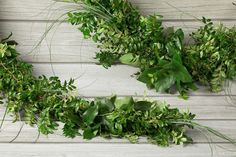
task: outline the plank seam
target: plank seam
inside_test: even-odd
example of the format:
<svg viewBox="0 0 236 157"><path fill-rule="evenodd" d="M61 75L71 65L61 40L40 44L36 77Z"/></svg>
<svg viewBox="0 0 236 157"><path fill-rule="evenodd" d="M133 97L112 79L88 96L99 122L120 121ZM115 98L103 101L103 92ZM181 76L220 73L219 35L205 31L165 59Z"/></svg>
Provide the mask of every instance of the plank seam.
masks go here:
<svg viewBox="0 0 236 157"><path fill-rule="evenodd" d="M21 22L30 23L28 22L32 23L30 22L45 23L67 23L67 21L65 20L58 20L60 21L56 20L35 20L19 19L0 19L0 22ZM197 21L196 19L163 19L163 22L192 22ZM220 21L224 22L231 21L236 21L236 19L234 18L214 18L210 19L214 22L215 20L215 22Z"/></svg>

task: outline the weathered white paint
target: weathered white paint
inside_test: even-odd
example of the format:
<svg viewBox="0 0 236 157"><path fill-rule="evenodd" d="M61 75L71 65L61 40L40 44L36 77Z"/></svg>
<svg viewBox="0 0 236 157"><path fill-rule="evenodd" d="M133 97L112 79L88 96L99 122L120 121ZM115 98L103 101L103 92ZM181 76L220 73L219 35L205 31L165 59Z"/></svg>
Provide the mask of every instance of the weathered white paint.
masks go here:
<svg viewBox="0 0 236 157"><path fill-rule="evenodd" d="M95 64L97 62L93 58L97 50L96 45L89 40L84 40L81 34L72 26L64 22L59 25L48 34L47 39L42 42L41 46L34 50L33 53L29 53L38 42L47 28L60 15L68 10L63 3L52 5L53 0L0 0L0 37L8 36L9 32L13 32L15 38L19 43L18 49L23 54L22 59L34 63L35 75L45 74L49 76L53 75L52 70L52 66L57 75L63 80L79 77L75 82L79 90L76 92L81 96L90 97L109 96L115 93L121 96L134 96L141 98L144 93L153 99L165 100L174 107L178 107L182 110L189 110L197 115L196 118L198 122L216 129L224 133L234 139L236 139L236 105L230 104L230 100L224 92L216 94L211 93L205 88L200 87L198 91L191 93L191 97L188 101L184 101L176 97L177 95L160 94L152 90L148 90L145 85L130 76L136 72L136 68L123 65L114 66L107 70L100 66ZM144 138L139 139L141 144L136 145L128 144L127 140L118 139L106 140L102 138L97 138L91 141L84 141L80 138L70 139L64 138L60 129L53 135L45 136L41 135L38 140L38 144L31 144L38 137L37 129L24 125L21 132L16 140L17 144L7 144L17 133L22 126L22 122L11 123L12 118L8 115L0 133L0 157L26 157L30 156L41 157L75 157L73 156L99 157L122 156L127 157L152 157L156 156L169 157L177 156L186 157L206 157L211 156L211 152L206 140L202 134L197 131L189 130L188 133L194 140L197 144L186 146L188 147L176 146L168 148L162 148L147 144ZM203 16L214 19L214 21L221 21L228 26L233 26L236 22L236 7L232 5L232 0L200 0L196 1L184 0L132 0L132 3L139 7L144 14L160 13L165 19L164 26L170 26L181 27L188 34L198 28L202 24L195 20L193 16L200 18ZM236 153L217 147L214 151L214 156L225 157L231 157L236 156ZM213 145L220 145L228 149L236 149L234 147L218 138L212 137ZM0 119L1 121L5 110L4 107L0 107ZM234 82L231 88L231 93L236 94L236 87ZM51 56L48 45L51 46Z"/></svg>
<svg viewBox="0 0 236 157"><path fill-rule="evenodd" d="M13 32L13 38L19 42L18 50L23 54L22 58L27 61L32 62L68 62L66 63L74 62L78 63L91 62L98 62L94 59L96 52L100 52L96 47L96 45L91 40L87 40L83 39L83 35L77 30L76 26L71 26L70 24L64 23L61 24L57 23L55 24L55 28L50 31L47 36L46 40L44 40L40 46L36 47L46 30L54 23L50 22L20 21L0 21L0 37L8 36L10 32ZM188 34L199 28L202 24L201 22L193 21L174 21L170 22L163 22L166 27L174 26L177 30L177 28L181 28L185 31L186 37L186 42L189 42ZM236 21L223 21L228 26L234 26ZM219 21L214 23L219 24ZM34 49L33 53L31 51Z"/></svg>
<svg viewBox="0 0 236 157"><path fill-rule="evenodd" d="M215 157L235 157L236 153L234 150L234 152L225 150L224 148L233 149L232 145L226 144L220 144L216 147L213 147L214 154L212 154L209 144L197 144L185 147L181 146L175 146L167 148L158 147L153 145L143 144L0 144L0 151L1 157L51 157L108 157L155 157L159 156L164 157L208 157L212 157L212 155Z"/></svg>
<svg viewBox="0 0 236 157"><path fill-rule="evenodd" d="M63 124L61 124L57 131L54 134L46 136L44 135L40 135L38 139L38 134L37 127L30 127L30 126L23 123L24 122L19 122L13 123L9 121L5 121L0 134L0 143L7 143L14 139L21 128L23 125L23 127L19 135L14 141L13 143L34 143L32 142L41 143L106 143L110 144L115 143L129 143L128 140L122 139L106 139L99 137L94 139L90 141L83 140L83 138L81 137L77 137L74 139L69 139L64 137L62 131ZM203 125L211 127L221 132L224 132L224 134L236 140L236 128L231 126L236 126L236 120L227 120L227 123L225 123L225 120L197 120L197 122ZM207 143L209 142L207 138L205 137L204 133L206 134L206 132L205 132L203 133L197 130L187 129L187 135L188 135L193 138L195 144L196 143ZM221 139L212 135L212 142L217 143L226 142L227 144L227 141ZM142 143L146 143L147 145L147 141L145 137L141 138L140 138L139 142Z"/></svg>
<svg viewBox="0 0 236 157"><path fill-rule="evenodd" d="M230 102L229 98L226 96L191 96L189 100L185 101L176 97L177 96L160 96L156 97L150 97L150 99L155 100L165 101L169 103L172 107L177 107L183 111L188 111L188 110L193 113L196 114L196 119L201 120L236 120L236 116L235 111L236 106L232 105ZM1 106L0 109L0 120L2 119L2 115L3 115L5 111L5 107ZM12 119L9 115L4 119L7 120L12 120ZM142 99L144 98L138 97L138 99ZM90 95L89 97L94 97ZM96 92L99 93L99 92L100 91Z"/></svg>
<svg viewBox="0 0 236 157"><path fill-rule="evenodd" d="M233 0L200 0L196 1L184 0L178 1L180 0L132 0L130 1L141 10L145 14L150 14L157 13L164 16L166 20L167 19L177 20L188 19L194 19L193 15L194 16L200 18L203 16L214 19L235 19L236 15L235 8L232 4ZM60 3L56 4L51 0L39 0L41 1L35 0L0 0L0 6L1 14L0 19L13 20L55 20L64 13L65 13L72 8L78 7L75 5Z"/></svg>

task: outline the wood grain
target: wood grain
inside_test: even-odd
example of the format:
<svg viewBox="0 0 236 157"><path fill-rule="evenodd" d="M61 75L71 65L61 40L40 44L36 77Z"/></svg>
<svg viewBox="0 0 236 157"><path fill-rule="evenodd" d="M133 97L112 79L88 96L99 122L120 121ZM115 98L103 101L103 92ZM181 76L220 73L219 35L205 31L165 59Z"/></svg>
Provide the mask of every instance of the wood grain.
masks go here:
<svg viewBox="0 0 236 157"><path fill-rule="evenodd" d="M47 76L52 76L54 71L55 75L59 76L63 80L67 80L71 78L79 78L75 82L78 88L78 95L89 97L100 96L108 96L112 94L117 94L121 96L132 95L142 96L146 93L147 96L170 96L172 95L162 93L158 93L154 90L148 90L145 84L136 80L135 76L131 77L136 73L138 69L130 66L122 65L113 66L108 69L106 69L99 65L91 64L60 64L62 63L54 64L49 64L43 63L41 64L34 64L35 75L39 75L43 74ZM224 92L218 93L214 93L210 92L207 88L199 86L199 90L190 93L190 95L226 95L229 94ZM236 84L234 81L230 87L231 91L230 94L236 95ZM177 94L173 96L177 96Z"/></svg>
<svg viewBox="0 0 236 157"><path fill-rule="evenodd" d="M3 126L1 130L0 137L0 143L7 143L16 137L17 133L19 132L21 127L23 126L23 128L20 133L18 137L14 141L14 143L34 143L32 142L41 143L129 143L129 141L124 139L119 139L113 138L108 140L100 137L94 139L89 141L83 140L82 137L77 137L73 139L65 138L62 131L63 124L60 125L57 131L53 134L45 136L46 135L40 135L39 139L38 136L38 132L36 127L31 127L21 122L12 123L8 121L6 121ZM212 128L218 131L222 132L233 139L236 139L236 128L231 126L236 126L236 120L229 120L226 124L224 120L199 120L201 121L196 121L201 124ZM193 138L194 143L208 143L210 140L206 138L204 134L207 134L209 139L211 136L211 142L216 143L228 142L226 141L207 133L208 132L201 132L196 129L195 130L189 129L187 129L187 134L188 136ZM142 138L140 138L139 142L142 143L148 143L145 137Z"/></svg>
<svg viewBox="0 0 236 157"><path fill-rule="evenodd" d="M174 20L178 19L179 20L194 19L193 15L194 17L200 18L203 16L214 19L235 19L236 15L235 6L232 5L232 0L201 0L195 1L185 0L181 0L181 2L178 0L131 0L132 3L139 8L144 15L157 13L164 16L165 20ZM56 4L51 0L40 0L40 2L37 0L0 0L0 19L9 20L54 20L63 14L72 9L78 8L78 6L69 4L61 3Z"/></svg>
<svg viewBox="0 0 236 157"><path fill-rule="evenodd" d="M0 38L3 38L7 36L12 32L13 33L13 37L20 45L16 48L22 53L22 57L25 61L34 62L77 62L84 63L91 62L93 63L98 62L94 59L95 53L99 51L94 43L90 40L84 40L82 34L77 30L76 26L72 26L66 23L59 24L55 24L55 28L50 31L42 42L40 46L36 47L43 35L52 23L42 22L7 21L6 21L0 23ZM177 29L182 27L186 35L186 42L190 41L189 40L188 34L200 27L203 23L188 21L184 22L178 21L171 22L166 22L163 24L167 27L173 26ZM224 25L231 26L235 25L235 21L224 21ZM216 22L217 25L220 22Z"/></svg>
<svg viewBox="0 0 236 157"><path fill-rule="evenodd" d="M201 120L226 120L224 121L231 120L236 120L236 116L235 111L236 106L233 105L229 103L229 101L226 96L191 96L189 100L185 101L174 96L173 97L167 96L163 96L159 97L153 97L148 99L153 100L155 100L164 101L168 103L173 107L177 107L178 108L182 111L188 111L188 110L194 114L196 114L196 119ZM3 116L5 111L5 107L1 105L0 110L0 120L1 120ZM8 116L4 119L8 121L12 120L12 119L9 114L8 115ZM136 97L136 99L143 100L141 99L145 99L141 97Z"/></svg>
<svg viewBox="0 0 236 157"><path fill-rule="evenodd" d="M167 148L158 147L153 145L141 144L56 144L0 144L0 149L1 157L33 157L31 156L38 157L79 157L77 156L84 157L118 157L154 157L158 156L167 157L173 157L177 156L186 157L212 157L210 156L219 157L235 157L236 153L233 151L228 151L223 148L233 149L234 147L228 144L219 144L213 148L213 155L210 148L208 144L199 144L191 145L186 147L180 146L175 146Z"/></svg>
<svg viewBox="0 0 236 157"><path fill-rule="evenodd" d="M177 98L177 94L173 95L158 93L152 90L148 90L144 84L131 77L137 70L136 68L123 65L114 66L107 70L100 66L95 64L98 62L93 58L98 50L95 44L88 40L84 40L81 33L75 27L63 22L58 26L58 22L53 29L47 34L47 38L41 43L41 45L32 51L49 26L61 15L75 6L59 3L53 5L53 0L0 0L0 38L6 37L11 31L14 34L13 38L19 42L18 50L20 51L24 60L29 62L34 63L34 74L39 75L44 74L48 76L52 76L54 71L56 75L60 77L62 81L72 77L77 78L75 83L79 90L74 92L76 95L89 98L104 96L109 96L115 93L119 96L134 96L140 99L145 95L152 99L166 101L173 107L177 107L184 111L188 110L197 115L196 118L198 122L218 130L236 140L236 96L234 102L228 98L229 93L236 95L236 86L235 82L228 88L231 92L210 93L207 88L199 87L198 91L190 93L191 97L187 102ZM129 144L127 140L121 139L106 140L102 138L96 138L91 141L85 141L80 138L70 139L63 137L60 129L53 135L45 136L41 135L38 140L38 144L32 144L38 137L37 128L33 128L27 125L23 125L22 131L12 145L7 143L15 137L19 130L22 126L22 122L11 123L12 118L7 114L3 127L0 131L0 156L3 157L73 157L77 156L84 157L121 157L155 157L153 156L170 157L178 156L185 157L207 157L212 155L207 139L200 132L192 130L188 130L188 135L192 136L196 143L183 148L182 146L173 146L169 148L163 148L147 144L146 138L140 138L140 144ZM164 23L165 27L173 26L176 28L183 28L186 34L186 43L189 39L188 34L201 26L201 24L194 19L204 17L211 18L216 22L221 21L228 26L234 26L236 22L236 7L232 5L232 0L200 0L196 1L184 0L144 0L131 0L132 3L139 8L144 15L156 13L164 15ZM214 156L219 157L236 157L236 152L228 151L229 149L236 150L231 144L213 136L212 139L215 144L213 147ZM3 105L0 108L0 122L1 122L5 109Z"/></svg>

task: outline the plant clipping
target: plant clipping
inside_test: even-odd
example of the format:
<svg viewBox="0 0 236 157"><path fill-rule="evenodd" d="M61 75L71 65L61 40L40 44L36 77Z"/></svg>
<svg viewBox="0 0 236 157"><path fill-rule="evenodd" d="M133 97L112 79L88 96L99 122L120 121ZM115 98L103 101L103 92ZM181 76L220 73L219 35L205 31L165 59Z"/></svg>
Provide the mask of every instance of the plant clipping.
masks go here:
<svg viewBox="0 0 236 157"><path fill-rule="evenodd" d="M204 25L191 35L195 42L191 45L185 45L184 40L184 34L182 29L174 30L172 27L168 28L164 28L162 23L163 19L161 15L156 15L142 16L137 8L134 7L131 3L126 0L70 0L70 2L77 4L83 8L68 13L68 21L73 25L77 25L79 30L83 33L85 39L91 38L97 44L100 51L96 55L96 59L106 68L116 63L121 63L137 67L141 70L136 74L138 80L146 84L149 88L154 89L158 92L165 92L172 93L177 90L180 94L182 98L187 99L189 90L196 90L196 84L200 83L209 87L212 92L219 92L223 90L224 82L235 78L236 74L236 28L226 28L224 25L214 26L210 19L203 18L202 21Z"/></svg>
<svg viewBox="0 0 236 157"><path fill-rule="evenodd" d="M168 146L171 144L182 144L190 142L191 138L186 135L186 127L193 129L197 128L199 130L206 131L232 143L235 144L234 140L217 131L205 126L203 126L193 121L195 115L188 112L181 112L176 108L172 108L166 103L158 101L141 100L137 100L131 97L119 98L115 96L104 98L96 98L93 100L87 100L76 96L72 94L76 88L73 84L73 79L62 83L57 76L48 78L45 76L36 77L32 75L32 65L25 62L19 59L19 54L15 48L18 43L7 39L2 40L0 44L0 89L2 93L1 102L5 101L6 111L4 117L7 113L14 117L14 122L20 120L32 126L36 126L39 132L46 135L52 134L58 129L59 123L63 123L63 132L64 136L72 138L82 135L84 139L91 139L97 136L108 138L114 137L119 138L127 138L133 143L138 142L139 137L143 136L147 138L149 142L155 144L163 146ZM4 118L1 124L1 127L4 122Z"/></svg>

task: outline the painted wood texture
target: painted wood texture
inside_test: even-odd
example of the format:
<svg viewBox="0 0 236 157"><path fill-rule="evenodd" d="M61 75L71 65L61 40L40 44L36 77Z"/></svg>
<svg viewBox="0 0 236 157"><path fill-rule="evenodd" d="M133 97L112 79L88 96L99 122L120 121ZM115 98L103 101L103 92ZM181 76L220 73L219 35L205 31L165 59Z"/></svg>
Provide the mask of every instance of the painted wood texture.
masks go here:
<svg viewBox="0 0 236 157"><path fill-rule="evenodd" d="M212 155L215 157L235 157L236 153L231 151L227 151L223 148L233 149L232 145L226 144L218 144L216 148L213 148L214 154L211 153L211 150L208 144L197 144L186 147L180 146L176 146L168 148L163 148L145 144L0 144L0 149L1 157L12 157L10 156L19 157L69 157L112 157L154 157L158 156L167 157L173 157L177 156L186 157L211 157Z"/></svg>
<svg viewBox="0 0 236 157"><path fill-rule="evenodd" d="M52 22L24 21L0 21L0 37L7 36L10 32L14 33L13 38L19 42L18 48L21 52L23 54L22 58L27 61L32 62L50 62L69 63L73 62L80 63L96 62L95 58L95 53L99 51L94 43L90 40L85 40L80 32L76 28L76 26L72 26L66 23L55 23L54 28L48 33L46 38L42 41L41 45L37 46L44 34L53 23ZM163 22L166 27L170 26L174 26L176 28L183 28L186 34L186 36L201 26L201 22L191 21L174 21L170 22ZM223 21L228 26L232 26L236 23L233 21ZM188 42L190 38L186 38L186 42ZM218 20L215 24L219 24Z"/></svg>
<svg viewBox="0 0 236 157"><path fill-rule="evenodd" d="M24 122L19 122L13 123L9 121L5 121L3 124L2 130L0 136L0 143L8 143L12 141L16 136L19 132L19 134L17 137L12 143L105 143L109 144L116 143L129 143L128 140L122 139L106 139L99 137L89 141L83 140L83 138L81 137L77 137L73 139L69 139L64 137L62 131L63 124L60 125L58 129L54 134L46 136L44 135L39 135L36 127L31 127L28 125L24 124ZM203 125L205 125L224 133L236 140L236 128L231 126L236 126L236 120L227 120L227 123L225 123L225 120L217 120L217 124L215 120L197 120L197 122ZM187 129L187 135L188 135L193 138L195 144L196 143L207 143L210 141L214 143L225 143L226 141L214 136L211 137L211 139L206 138L206 136L201 132L197 130ZM139 143L143 143L148 144L148 143L146 139L147 138L141 137L139 141Z"/></svg>
<svg viewBox="0 0 236 157"><path fill-rule="evenodd" d="M84 40L81 33L73 26L60 19L42 42L40 46L35 47L49 27L57 20L59 16L78 6L61 3L54 4L53 0L0 0L0 37L6 37L11 31L15 35L12 37L19 42L18 50L21 52L23 60L33 63L35 75L39 75L44 74L48 76L57 75L63 80L69 79L70 77L77 78L75 82L78 88L77 95L89 98L103 96L109 96L116 93L119 96L134 96L141 100L144 94L152 99L166 101L173 107L177 107L184 111L188 110L197 115L196 120L201 124L206 125L224 133L234 139L236 139L236 83L232 82L225 92L217 93L210 93L207 88L199 86L199 90L190 94L190 98L187 102L177 98L177 94L170 95L156 92L152 90L148 90L145 85L136 80L135 76L131 77L137 70L136 68L123 65L116 65L107 70L97 64L97 61L93 58L98 50L95 44L88 40ZM0 157L29 157L33 156L38 157L72 157L76 156L87 157L108 157L112 156L117 157L121 156L128 157L152 157L156 156L169 157L179 156L184 157L210 157L212 154L207 140L202 133L195 130L188 129L188 134L193 137L195 144L184 147L180 146L175 146L168 148L162 148L148 144L145 138L140 138L140 144L129 144L127 140L121 139L116 139L108 140L101 138L97 138L91 141L85 141L81 138L69 139L63 137L60 129L53 135L46 136L40 135L38 139L37 128L31 127L20 122L12 123L12 119L8 114L0 132ZM164 16L164 23L165 27L172 26L176 28L183 28L186 34L186 43L189 39L188 34L200 27L202 24L195 19L203 16L213 19L216 24L221 22L228 26L234 26L236 22L236 7L232 5L232 0L200 0L196 1L186 0L131 0L131 2L139 8L144 15L156 13L160 14ZM228 149L236 149L232 145L213 136L212 141L214 156L221 157L231 157L236 156L236 152L228 151ZM5 110L4 106L0 106L0 122L2 121ZM8 144L17 134L22 127L20 134L12 144ZM234 95L235 101L230 100L229 95L230 93ZM36 138L38 144L34 144Z"/></svg>
<svg viewBox="0 0 236 157"><path fill-rule="evenodd" d="M165 20L173 20L194 19L194 17L200 18L203 16L214 19L223 19L236 20L235 8L232 4L233 0L200 0L196 1L184 0L178 1L180 0L130 0L133 4L139 8L144 14L151 14L156 13L164 16ZM54 1L46 0L0 0L1 4L0 8L1 12L0 19L13 20L55 20L60 16L67 11L79 7L76 5L60 3L54 4Z"/></svg>

